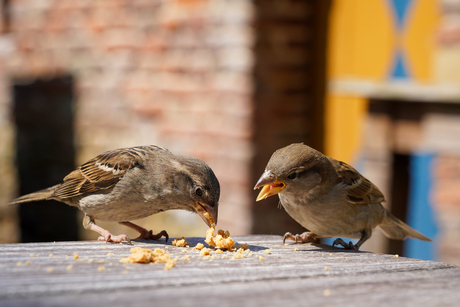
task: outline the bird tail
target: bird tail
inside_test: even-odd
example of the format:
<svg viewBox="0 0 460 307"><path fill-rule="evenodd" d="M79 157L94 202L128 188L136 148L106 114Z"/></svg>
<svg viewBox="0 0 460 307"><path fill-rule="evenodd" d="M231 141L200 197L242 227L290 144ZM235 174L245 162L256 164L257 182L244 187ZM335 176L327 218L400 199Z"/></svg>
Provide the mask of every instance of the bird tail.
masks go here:
<svg viewBox="0 0 460 307"><path fill-rule="evenodd" d="M412 238L416 238L425 241L432 241L432 240L409 226L405 223L391 214L390 212L386 211L386 213L382 223L379 226L385 236L391 239L400 240L405 240L407 237Z"/></svg>
<svg viewBox="0 0 460 307"><path fill-rule="evenodd" d="M50 199L50 198L60 185L60 184L41 190L28 194L27 194L15 199L9 203L9 205L13 205L30 202L35 201L39 201L46 200Z"/></svg>

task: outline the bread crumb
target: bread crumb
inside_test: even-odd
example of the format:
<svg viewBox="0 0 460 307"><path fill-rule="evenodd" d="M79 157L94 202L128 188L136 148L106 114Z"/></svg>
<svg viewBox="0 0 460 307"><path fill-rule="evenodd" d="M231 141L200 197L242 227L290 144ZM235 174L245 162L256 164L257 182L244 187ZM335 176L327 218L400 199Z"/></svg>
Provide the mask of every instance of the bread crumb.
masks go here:
<svg viewBox="0 0 460 307"><path fill-rule="evenodd" d="M51 253L47 256L49 257L53 257L53 254Z"/></svg>
<svg viewBox="0 0 460 307"><path fill-rule="evenodd" d="M182 249L181 252L184 253L190 253L190 251L186 249Z"/></svg>
<svg viewBox="0 0 460 307"><path fill-rule="evenodd" d="M211 249L209 248L203 248L200 253L201 257L202 256L210 255L211 251Z"/></svg>
<svg viewBox="0 0 460 307"><path fill-rule="evenodd" d="M299 251L299 249L297 247L293 250L295 251Z"/></svg>
<svg viewBox="0 0 460 307"><path fill-rule="evenodd" d="M223 250L219 249L218 249L214 252L217 254L223 254Z"/></svg>
<svg viewBox="0 0 460 307"><path fill-rule="evenodd" d="M130 272L128 270L124 270L123 269L122 274L127 274Z"/></svg>
<svg viewBox="0 0 460 307"><path fill-rule="evenodd" d="M73 255L73 259L75 259L75 260L79 258L79 256L77 252L74 252Z"/></svg>
<svg viewBox="0 0 460 307"><path fill-rule="evenodd" d="M284 246L288 246L290 244L286 243L285 242Z"/></svg>
<svg viewBox="0 0 460 307"><path fill-rule="evenodd" d="M325 270L329 270L331 268L329 266L325 266L324 268Z"/></svg>
<svg viewBox="0 0 460 307"><path fill-rule="evenodd" d="M236 253L232 256L231 260L235 260L237 259L244 258L245 256L244 254L240 253Z"/></svg>
<svg viewBox="0 0 460 307"><path fill-rule="evenodd" d="M98 260L97 263L104 263L105 261L101 259L102 260Z"/></svg>
<svg viewBox="0 0 460 307"><path fill-rule="evenodd" d="M399 258L399 256L400 255L396 254L395 253L394 258Z"/></svg>
<svg viewBox="0 0 460 307"><path fill-rule="evenodd" d="M172 245L178 247L184 247L188 245L189 244L186 239L187 238L183 237L180 239L177 238L172 241Z"/></svg>
<svg viewBox="0 0 460 307"><path fill-rule="evenodd" d="M330 289L326 289L323 291L323 295L327 297L328 297L332 294Z"/></svg>
<svg viewBox="0 0 460 307"><path fill-rule="evenodd" d="M181 260L187 261L190 260L190 255L186 255L182 257Z"/></svg>
<svg viewBox="0 0 460 307"><path fill-rule="evenodd" d="M105 249L108 249L108 247L109 246L105 245Z"/></svg>
<svg viewBox="0 0 460 307"><path fill-rule="evenodd" d="M32 262L30 261L25 261L25 264L28 265L32 264Z"/></svg>
<svg viewBox="0 0 460 307"><path fill-rule="evenodd" d="M263 251L267 254L270 254L271 252L271 250L269 249L267 249Z"/></svg>
<svg viewBox="0 0 460 307"><path fill-rule="evenodd" d="M218 235L214 236L215 227L213 224L212 227L207 230L205 242L210 246L222 249L232 250L235 246L235 242L234 241L230 236L230 234L228 230L218 230Z"/></svg>
<svg viewBox="0 0 460 307"><path fill-rule="evenodd" d="M204 245L202 243L198 243L194 248L196 250L200 250L204 248Z"/></svg>
<svg viewBox="0 0 460 307"><path fill-rule="evenodd" d="M262 261L266 260L265 259L264 257L260 256L259 255L259 260Z"/></svg>
<svg viewBox="0 0 460 307"><path fill-rule="evenodd" d="M73 266L72 264L71 264L67 266L66 269L68 271L72 270Z"/></svg>
<svg viewBox="0 0 460 307"><path fill-rule="evenodd" d="M334 254L331 253L328 255L332 256Z"/></svg>
<svg viewBox="0 0 460 307"><path fill-rule="evenodd" d="M99 272L102 272L106 270L104 266L99 266L98 269Z"/></svg>
<svg viewBox="0 0 460 307"><path fill-rule="evenodd" d="M90 259L89 258L88 263L91 263L95 260L91 259Z"/></svg>
<svg viewBox="0 0 460 307"><path fill-rule="evenodd" d="M209 223L211 226L215 224L215 221L214 221L209 213L210 212L205 211L203 214L203 215L209 222Z"/></svg>
<svg viewBox="0 0 460 307"><path fill-rule="evenodd" d="M145 249L140 247L131 248L131 254L126 258L120 260L120 262L125 263L165 263L164 270L168 270L175 266L176 261L171 258L166 250L161 249L157 248L153 251L149 249Z"/></svg>
<svg viewBox="0 0 460 307"><path fill-rule="evenodd" d="M50 273L54 271L54 269L50 267L51 268L47 268L46 272L47 270L47 273Z"/></svg>
<svg viewBox="0 0 460 307"><path fill-rule="evenodd" d="M247 250L248 248L248 244L246 243L242 243L244 244L240 244L236 247L239 249Z"/></svg>
<svg viewBox="0 0 460 307"><path fill-rule="evenodd" d="M228 255L222 255L222 259L224 259L228 257Z"/></svg>
<svg viewBox="0 0 460 307"><path fill-rule="evenodd" d="M29 257L34 257L34 254L30 254Z"/></svg>
<svg viewBox="0 0 460 307"><path fill-rule="evenodd" d="M21 267L22 265L22 263L21 262L17 262L16 265L17 267Z"/></svg>
<svg viewBox="0 0 460 307"><path fill-rule="evenodd" d="M112 257L115 255L113 253L109 253L108 252L107 257Z"/></svg>

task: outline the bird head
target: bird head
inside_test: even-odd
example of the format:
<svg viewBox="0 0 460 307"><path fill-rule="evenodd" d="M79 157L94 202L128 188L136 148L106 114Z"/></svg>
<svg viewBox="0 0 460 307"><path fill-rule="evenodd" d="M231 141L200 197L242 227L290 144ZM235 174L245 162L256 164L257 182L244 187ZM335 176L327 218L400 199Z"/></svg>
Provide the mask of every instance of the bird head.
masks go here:
<svg viewBox="0 0 460 307"><path fill-rule="evenodd" d="M199 159L192 157L187 157L183 156L181 159L181 165L184 167L182 171L186 179L189 192L189 197L192 201L189 205L188 211L189 210L197 213L209 227L216 224L218 219L218 209L220 193L220 187L219 182L212 170L206 163Z"/></svg>
<svg viewBox="0 0 460 307"><path fill-rule="evenodd" d="M256 184L254 189L262 188L256 200L259 201L280 193L288 193L292 191L303 191L307 192L321 183L324 172L330 164L324 155L312 148L301 143L295 143L275 151L271 157L266 167L264 172Z"/></svg>

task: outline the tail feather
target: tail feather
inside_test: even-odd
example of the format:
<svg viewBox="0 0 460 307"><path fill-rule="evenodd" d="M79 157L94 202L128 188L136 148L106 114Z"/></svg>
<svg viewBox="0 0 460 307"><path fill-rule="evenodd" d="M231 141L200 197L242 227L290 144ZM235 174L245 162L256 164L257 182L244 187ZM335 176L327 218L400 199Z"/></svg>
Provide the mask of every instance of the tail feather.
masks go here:
<svg viewBox="0 0 460 307"><path fill-rule="evenodd" d="M13 205L30 202L35 201L39 201L46 200L50 199L50 198L60 185L60 184L53 186L39 191L24 195L20 197L15 199L9 203L9 205Z"/></svg>
<svg viewBox="0 0 460 307"><path fill-rule="evenodd" d="M379 226L382 231L384 235L391 239L400 240L405 240L407 237L419 239L425 241L432 241L432 240L419 232L412 228L408 225L388 212L387 213L383 221Z"/></svg>

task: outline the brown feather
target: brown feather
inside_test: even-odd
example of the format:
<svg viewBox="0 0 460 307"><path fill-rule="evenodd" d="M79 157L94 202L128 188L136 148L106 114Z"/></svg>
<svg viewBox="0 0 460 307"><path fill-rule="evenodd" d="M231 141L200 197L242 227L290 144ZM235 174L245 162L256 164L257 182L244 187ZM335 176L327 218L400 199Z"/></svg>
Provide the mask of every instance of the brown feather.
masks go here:
<svg viewBox="0 0 460 307"><path fill-rule="evenodd" d="M382 192L373 184L369 180L363 176L351 166L344 162L333 159L328 157L330 161L336 170L338 177L337 181L345 184L349 187L347 191L348 195L347 195L349 202L354 203L360 203L364 204L373 203L380 203L384 201L384 196Z"/></svg>
<svg viewBox="0 0 460 307"><path fill-rule="evenodd" d="M122 178L127 171L136 167L142 167L141 162L142 160L141 155L146 152L142 149L134 147L135 148L113 150L102 154L90 160L79 167L74 171L64 178L62 185L57 189L52 196L63 199L75 197L105 189L111 188Z"/></svg>

